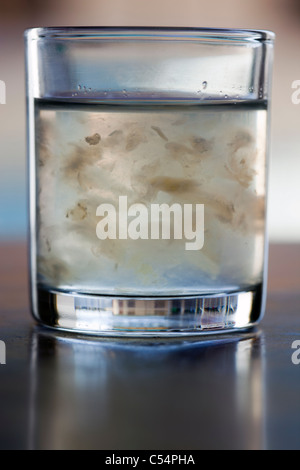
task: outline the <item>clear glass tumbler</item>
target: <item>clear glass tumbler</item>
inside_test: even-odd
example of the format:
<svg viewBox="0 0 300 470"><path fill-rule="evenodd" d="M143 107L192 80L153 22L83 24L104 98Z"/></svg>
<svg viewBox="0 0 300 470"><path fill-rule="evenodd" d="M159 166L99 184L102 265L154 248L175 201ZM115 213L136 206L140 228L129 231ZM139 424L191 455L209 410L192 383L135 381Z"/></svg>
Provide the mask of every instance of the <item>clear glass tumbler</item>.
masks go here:
<svg viewBox="0 0 300 470"><path fill-rule="evenodd" d="M98 335L192 335L245 329L258 323L264 312L266 288L267 245L266 238L266 197L268 130L268 110L274 34L266 31L162 28L39 28L26 31L30 194L31 277L32 306L34 317L46 326Z"/></svg>

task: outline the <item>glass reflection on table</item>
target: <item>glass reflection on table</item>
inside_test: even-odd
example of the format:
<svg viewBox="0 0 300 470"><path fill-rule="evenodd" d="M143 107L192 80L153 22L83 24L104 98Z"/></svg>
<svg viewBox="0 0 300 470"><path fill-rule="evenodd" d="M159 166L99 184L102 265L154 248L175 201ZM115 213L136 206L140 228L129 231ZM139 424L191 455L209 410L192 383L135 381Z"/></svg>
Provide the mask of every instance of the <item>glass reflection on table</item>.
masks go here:
<svg viewBox="0 0 300 470"><path fill-rule="evenodd" d="M168 341L130 339L126 340L100 339L67 335L36 327L32 332L31 345L31 385L28 447L32 449L97 449L114 450L163 449L263 449L265 445L264 390L265 384L263 335L260 331L222 336L208 336L204 339Z"/></svg>

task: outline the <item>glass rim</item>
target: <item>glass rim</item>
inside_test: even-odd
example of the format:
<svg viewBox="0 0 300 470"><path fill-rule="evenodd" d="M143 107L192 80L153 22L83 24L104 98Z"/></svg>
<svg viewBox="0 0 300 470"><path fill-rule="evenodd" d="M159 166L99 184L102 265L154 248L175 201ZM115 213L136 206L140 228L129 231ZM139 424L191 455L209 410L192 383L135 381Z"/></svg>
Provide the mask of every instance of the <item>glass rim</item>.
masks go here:
<svg viewBox="0 0 300 470"><path fill-rule="evenodd" d="M275 38L275 33L268 30L242 29L222 28L173 27L129 26L103 26L99 27L93 26L68 26L66 27L39 27L27 29L24 34L27 40L95 40L149 40L192 41L220 43L230 41L228 42L257 43L274 42Z"/></svg>

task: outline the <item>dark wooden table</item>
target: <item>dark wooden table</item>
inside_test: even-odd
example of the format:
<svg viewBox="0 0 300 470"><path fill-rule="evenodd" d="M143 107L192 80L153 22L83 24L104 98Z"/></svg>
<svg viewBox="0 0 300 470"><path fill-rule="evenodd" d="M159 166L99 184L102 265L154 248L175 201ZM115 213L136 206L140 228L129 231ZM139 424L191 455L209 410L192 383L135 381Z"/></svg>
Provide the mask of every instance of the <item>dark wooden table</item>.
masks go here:
<svg viewBox="0 0 300 470"><path fill-rule="evenodd" d="M269 292L266 316L260 327L248 333L218 337L208 337L197 342L161 343L86 339L64 334L55 334L36 325L30 316L27 287L26 249L24 244L0 245L0 339L7 344L7 365L0 365L0 449L88 449L135 450L144 449L159 450L234 449L300 449L300 366L292 363L292 343L300 338L300 245L288 246L272 246L270 252Z"/></svg>

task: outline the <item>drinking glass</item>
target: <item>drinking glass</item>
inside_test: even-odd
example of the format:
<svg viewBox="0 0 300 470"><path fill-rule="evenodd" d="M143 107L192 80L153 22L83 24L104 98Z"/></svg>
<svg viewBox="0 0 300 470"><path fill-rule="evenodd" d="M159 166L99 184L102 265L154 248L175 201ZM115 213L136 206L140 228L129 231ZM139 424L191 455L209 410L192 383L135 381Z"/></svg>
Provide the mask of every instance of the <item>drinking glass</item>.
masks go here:
<svg viewBox="0 0 300 470"><path fill-rule="evenodd" d="M36 28L26 31L27 68L28 137L30 204L30 259L32 306L34 317L45 326L94 335L186 336L245 329L257 324L263 316L266 294L267 241L266 232L266 211L270 83L274 34L266 31L187 28Z"/></svg>

